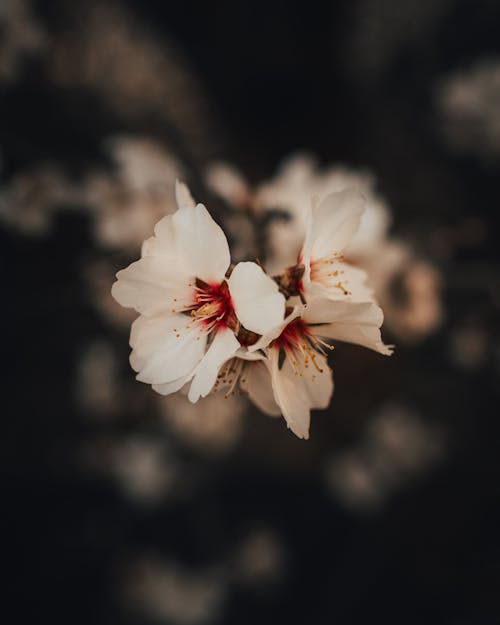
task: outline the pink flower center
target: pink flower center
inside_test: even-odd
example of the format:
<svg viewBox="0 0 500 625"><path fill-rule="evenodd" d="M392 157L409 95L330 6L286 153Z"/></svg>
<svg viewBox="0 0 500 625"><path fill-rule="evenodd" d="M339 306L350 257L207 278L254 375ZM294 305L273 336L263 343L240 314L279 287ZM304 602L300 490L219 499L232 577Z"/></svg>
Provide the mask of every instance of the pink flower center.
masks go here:
<svg viewBox="0 0 500 625"><path fill-rule="evenodd" d="M311 333L306 324L301 318L296 318L287 325L279 336L275 339L274 343L277 347L287 350L293 351L302 343L308 340L311 335Z"/></svg>
<svg viewBox="0 0 500 625"><path fill-rule="evenodd" d="M226 280L218 284L208 284L197 278L194 295L194 302L189 308L191 316L195 319L202 322L206 326L208 331L214 330L220 327L228 327L234 330L238 327L238 323L232 302L228 286Z"/></svg>
<svg viewBox="0 0 500 625"><path fill-rule="evenodd" d="M316 360L318 353L325 355L326 349L333 350L333 347L312 332L307 323L301 318L296 318L285 327L280 335L273 342L271 346L283 351L286 358L288 358L293 369L297 375L303 375L302 368L308 369L312 365L319 373L323 373L323 369L318 364Z"/></svg>

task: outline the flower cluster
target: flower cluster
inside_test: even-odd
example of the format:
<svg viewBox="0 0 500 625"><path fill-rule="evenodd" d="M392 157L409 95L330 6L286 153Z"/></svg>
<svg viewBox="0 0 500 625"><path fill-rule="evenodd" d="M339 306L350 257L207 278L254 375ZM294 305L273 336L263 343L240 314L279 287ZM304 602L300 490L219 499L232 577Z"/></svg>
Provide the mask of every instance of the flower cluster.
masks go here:
<svg viewBox="0 0 500 625"><path fill-rule="evenodd" d="M283 415L289 428L300 438L308 438L311 408L327 408L333 391L332 375L327 360L331 339L360 344L388 356L392 350L381 341L380 329L384 315L366 284L365 272L346 263L342 253L358 230L364 208L363 196L353 188L331 193L319 200L314 199L308 208L305 239L295 263L273 278L257 262L242 262L232 265L227 237L202 204L195 204L185 184L176 183L178 211L158 221L153 236L143 243L141 259L118 273L111 293L121 305L135 309L140 315L132 325L130 340L132 350L130 361L139 381L149 384L160 394L167 395L186 387L189 400L195 402L213 392L222 391L227 395L239 388L260 408L269 415Z"/></svg>
<svg viewBox="0 0 500 625"><path fill-rule="evenodd" d="M358 230L343 252L346 261L367 272L370 286L384 311L384 319L387 329L402 342L414 343L423 339L436 329L443 316L440 288L442 280L437 268L421 258L414 247L408 240L396 238L390 234L391 211L385 199L378 193L375 178L370 172L337 165L321 167L312 154L298 153L284 160L273 177L252 186L237 169L225 162L213 162L206 170L205 177L207 185L237 211L236 238L241 240L243 229L240 223L244 215L250 215L261 224L264 236L259 238L266 261L266 269L274 276L295 262L304 240L307 224L307 208L312 197L324 197L328 194L354 188L365 197L365 207ZM252 247L252 240L245 242L246 252ZM229 219L225 225L232 231L232 223ZM240 248L233 248L233 253L237 253Z"/></svg>

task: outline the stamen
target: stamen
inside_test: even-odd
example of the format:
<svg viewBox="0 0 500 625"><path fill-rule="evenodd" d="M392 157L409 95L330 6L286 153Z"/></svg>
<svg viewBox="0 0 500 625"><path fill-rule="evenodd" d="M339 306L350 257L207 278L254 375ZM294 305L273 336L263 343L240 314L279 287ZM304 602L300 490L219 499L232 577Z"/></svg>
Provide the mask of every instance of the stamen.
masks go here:
<svg viewBox="0 0 500 625"><path fill-rule="evenodd" d="M346 272L338 265L345 260L343 254L335 252L329 256L317 260L311 261L311 280L314 282L320 283L327 287L339 289L341 291L346 295L352 295L352 293L345 285L345 281L334 280ZM337 265L334 269L332 265Z"/></svg>
<svg viewBox="0 0 500 625"><path fill-rule="evenodd" d="M316 374L310 371L312 362L312 368L318 373L324 372L317 361L318 355L326 357L328 349L330 351L335 348L321 338L315 335L307 324L299 318L294 320L286 326L281 334L270 346L277 348L282 352L292 368L293 373L297 376L312 375L311 380L316 379ZM280 359L278 365L282 369L283 363Z"/></svg>
<svg viewBox="0 0 500 625"><path fill-rule="evenodd" d="M197 277L194 287L194 300L191 304L185 305L179 311L191 316L194 321L200 322L205 325L205 331L210 332L216 329L220 326L225 326L237 331L239 324L235 314L230 295L228 286L225 281L219 284L208 284Z"/></svg>
<svg viewBox="0 0 500 625"><path fill-rule="evenodd" d="M234 375L229 388L226 392L224 397L227 398L233 393L236 386L240 378L245 362L241 359L233 358L230 362L230 373L233 373Z"/></svg>

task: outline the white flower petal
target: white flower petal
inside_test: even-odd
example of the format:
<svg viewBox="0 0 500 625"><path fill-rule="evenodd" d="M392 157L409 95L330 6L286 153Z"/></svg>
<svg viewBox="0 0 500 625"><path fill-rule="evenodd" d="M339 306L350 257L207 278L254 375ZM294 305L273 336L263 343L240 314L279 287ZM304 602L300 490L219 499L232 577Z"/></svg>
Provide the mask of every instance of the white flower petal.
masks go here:
<svg viewBox="0 0 500 625"><path fill-rule="evenodd" d="M189 189L185 183L176 180L175 187L175 191L176 199L178 207L182 207L185 206L191 208L195 208L196 204Z"/></svg>
<svg viewBox="0 0 500 625"><path fill-rule="evenodd" d="M141 256L167 256L171 261L175 262L179 250L179 246L177 240L178 236L175 229L175 220L171 219L174 213L171 210L170 213L156 223L154 230L155 234L144 241L142 245ZM196 204L187 186L183 183L176 181L175 190L176 201L178 209L182 207L190 209L194 209Z"/></svg>
<svg viewBox="0 0 500 625"><path fill-rule="evenodd" d="M280 416L281 410L274 398L270 371L264 362L260 361L248 362L240 381L240 386L248 395L251 400L261 411L270 416Z"/></svg>
<svg viewBox="0 0 500 625"><path fill-rule="evenodd" d="M297 383L296 378L289 368L285 369L279 370L278 366L279 350L272 348L270 356L271 366L272 384L275 400L279 406L289 428L300 438L308 439L309 435L310 415L310 407L304 394L301 385Z"/></svg>
<svg viewBox="0 0 500 625"><path fill-rule="evenodd" d="M177 379L171 382L163 384L153 384L152 387L155 391L162 395L166 396L181 390L184 385L192 378L192 374L188 374Z"/></svg>
<svg viewBox="0 0 500 625"><path fill-rule="evenodd" d="M169 383L193 372L203 356L206 344L206 337L203 326L193 323L187 316L181 315L166 316L159 315L151 318L141 316L133 323L131 332L130 343L133 348L130 358L131 365L138 373L137 380L156 385Z"/></svg>
<svg viewBox="0 0 500 625"><path fill-rule="evenodd" d="M373 302L353 302L349 301L339 302L334 301L321 297L309 298L303 317L307 324L329 324L335 322L354 323L358 323L358 319L366 320L372 325L382 326L383 320L383 313L380 307Z"/></svg>
<svg viewBox="0 0 500 625"><path fill-rule="evenodd" d="M188 268L188 272L208 283L218 283L222 281L230 263L230 254L227 239L221 228L212 218L207 210L201 203L193 208L180 208L172 217L174 221L177 239L177 258L182 259L182 263Z"/></svg>
<svg viewBox="0 0 500 625"><path fill-rule="evenodd" d="M359 227L365 204L363 196L354 187L337 192L330 193L319 203L311 207L307 220L307 230L302 255L307 268L311 260L321 259L342 251L349 243L356 233Z"/></svg>
<svg viewBox="0 0 500 625"><path fill-rule="evenodd" d="M337 301L366 302L370 302L374 301L373 289L366 284L368 277L365 271L361 269L342 262L336 262L328 265L328 275L315 279L312 272L310 281L306 278L303 282L304 292L304 296L307 302L311 298L323 297L329 299Z"/></svg>
<svg viewBox="0 0 500 625"><path fill-rule="evenodd" d="M161 257L148 257L138 260L117 273L117 281L113 284L111 293L118 303L125 307L133 308L139 312L147 314L153 310L164 309L164 310L179 309L184 305L192 303L194 290L189 285L189 280L181 269L168 263Z"/></svg>
<svg viewBox="0 0 500 625"><path fill-rule="evenodd" d="M264 334L281 323L284 317L285 307L285 298L279 291L278 285L254 262L241 262L235 266L228 281L229 288L236 314L239 320L246 329L259 334Z"/></svg>
<svg viewBox="0 0 500 625"><path fill-rule="evenodd" d="M235 354L240 347L240 344L232 331L227 328L221 328L214 338L212 343L202 359L196 368L191 386L188 395L189 400L194 403L201 397L204 397L209 394L216 381L220 367Z"/></svg>
<svg viewBox="0 0 500 625"><path fill-rule="evenodd" d="M300 377L305 388L310 401L311 408L316 409L325 409L329 406L334 389L334 385L332 371L329 366L326 357L320 354L316 354L316 364L319 369L309 370Z"/></svg>
<svg viewBox="0 0 500 625"><path fill-rule="evenodd" d="M308 369L299 365L298 375L287 357L280 370L278 366L279 349L271 349L269 357L271 369L273 390L275 399L280 408L289 428L300 438L308 439L309 435L310 413L311 408L327 408L333 391L333 381L330 369L325 358L318 353L316 357L317 369L313 367Z"/></svg>
<svg viewBox="0 0 500 625"><path fill-rule="evenodd" d="M176 212L161 219L155 226L155 235L143 243L142 256L152 256L165 257L166 265L173 263L177 266L182 267L183 273L193 278L197 277L208 283L214 282L219 283L224 277L230 263L230 253L226 237L220 226L216 223L202 204L195 205L187 187L179 183L176 187L176 191L179 207Z"/></svg>
<svg viewBox="0 0 500 625"><path fill-rule="evenodd" d="M394 346L384 344L382 340L380 329L375 326L347 324L334 324L328 326L326 331L318 330L318 335L329 338L363 346L378 352L383 355L392 355Z"/></svg>
<svg viewBox="0 0 500 625"><path fill-rule="evenodd" d="M349 257L364 256L377 251L386 244L389 228L391 224L391 214L387 205L381 200L376 197L370 189L365 189L368 198L366 208L362 216L360 226L356 234L348 246L346 253Z"/></svg>
<svg viewBox="0 0 500 625"><path fill-rule="evenodd" d="M141 257L152 256L156 255L154 253L156 243L156 239L157 240L155 236L152 236L147 239L143 241L141 248Z"/></svg>
<svg viewBox="0 0 500 625"><path fill-rule="evenodd" d="M174 213L166 216L156 223L153 236L144 241L141 252L141 256L158 256L165 257L170 262L176 262L178 259L178 250L179 246L178 237L175 226L174 216L181 210L179 209ZM193 210L188 208L187 210Z"/></svg>
<svg viewBox="0 0 500 625"><path fill-rule="evenodd" d="M383 322L383 313L380 307L374 303L350 303L330 302L323 300L313 300L308 307L305 317L308 323L322 324L309 327L316 335L364 346L385 355L392 355L393 348L384 344L381 337L380 328Z"/></svg>

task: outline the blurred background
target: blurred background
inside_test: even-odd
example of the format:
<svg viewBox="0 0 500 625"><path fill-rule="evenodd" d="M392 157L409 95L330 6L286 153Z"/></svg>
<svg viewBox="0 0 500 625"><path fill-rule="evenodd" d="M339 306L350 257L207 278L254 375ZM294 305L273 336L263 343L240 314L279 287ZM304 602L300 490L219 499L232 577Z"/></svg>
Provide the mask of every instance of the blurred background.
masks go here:
<svg viewBox="0 0 500 625"><path fill-rule="evenodd" d="M5 409L2 436L2 513L8 604L3 610L8 623L184 625L284 623L487 625L500 622L499 449L500 325L499 218L500 110L500 10L496 0L367 0L324 2L217 2L0 0L0 232L4 294ZM398 346L390 360L352 345L339 345L332 357L337 389L329 410L313 413L310 441L296 440L282 420L266 417L241 397L211 397L194 407L181 395L165 398L136 381L128 363L128 331L134 315L115 304L109 293L115 272L139 257L141 243L162 215L174 210L173 183L179 176L227 230L237 258L272 257L287 226L287 203L303 171L308 187L354 184L364 188L376 218L352 259L370 271L386 316L384 339Z"/></svg>

